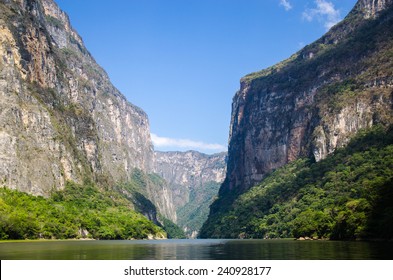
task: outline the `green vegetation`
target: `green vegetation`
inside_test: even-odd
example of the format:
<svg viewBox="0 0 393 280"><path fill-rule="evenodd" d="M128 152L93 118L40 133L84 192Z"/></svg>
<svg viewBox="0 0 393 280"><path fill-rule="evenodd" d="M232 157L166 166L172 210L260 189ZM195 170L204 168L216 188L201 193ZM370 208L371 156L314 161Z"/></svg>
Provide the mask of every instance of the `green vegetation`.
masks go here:
<svg viewBox="0 0 393 280"><path fill-rule="evenodd" d="M115 188L118 193L122 193L124 197L132 203L137 211L146 215L152 216L152 219L156 219L157 211L156 206L148 199L147 188L149 183L151 183L149 179L149 175L146 174L142 171L138 169L133 169L131 180L125 183L117 185Z"/></svg>
<svg viewBox="0 0 393 280"><path fill-rule="evenodd" d="M227 199L230 203L224 211L213 211L208 222L204 226L201 233L201 237L230 238L258 238L313 237L333 239L392 239L393 235L393 129L386 130L378 125L371 130L362 132L350 142L346 148L340 149L326 159L316 163L307 159L301 159L291 163L271 173L258 185L236 198Z"/></svg>
<svg viewBox="0 0 393 280"><path fill-rule="evenodd" d="M267 175L260 184L244 193L244 188L230 189L226 181L220 190L219 197L212 205L209 218L201 230L200 237L255 238L296 237L304 236L335 239L372 239L376 238L393 239L393 138L391 129L385 133L383 128L377 127L367 133L362 132L344 149L340 149L326 159L317 163L310 159L299 159ZM393 49L393 6L390 6L375 19L365 20L360 10L355 10L342 22L333 27L325 36L304 48L288 60L260 72L254 73L243 78L243 88L248 88L244 108L259 109L249 104L263 101L261 96L269 96L270 92L276 93L288 104L303 107L299 109L285 109L296 122L297 114L302 111L311 118L304 117L302 122L313 130L316 124L333 132L334 123L338 113L345 114L342 108L350 109L363 104L372 109L357 118L367 123L380 124L387 126L393 123L391 110L393 63L392 57ZM261 128L257 115L262 113L244 109L242 125L251 123L254 128ZM242 127L234 143L244 143L244 135L249 135L246 127ZM305 156L312 154L311 141L305 140L302 148ZM296 103L299 97L315 98L310 102ZM283 125L274 129L293 129L282 121ZM281 116L272 114L272 118Z"/></svg>
<svg viewBox="0 0 393 280"><path fill-rule="evenodd" d="M64 29L64 26L62 22L58 19L52 16L48 15L45 16L47 22L51 25L55 27L56 28L60 29Z"/></svg>
<svg viewBox="0 0 393 280"><path fill-rule="evenodd" d="M168 219L164 217L160 217L160 219L162 222L164 230L167 232L167 237L170 239L185 239L186 237L186 236L183 230L177 225Z"/></svg>
<svg viewBox="0 0 393 280"><path fill-rule="evenodd" d="M145 174L142 170L134 169L131 180L124 184L120 184L111 190L99 188L94 184L87 181L82 186L68 181L64 190L58 191L53 191L50 198L38 197L4 187L0 188L0 240L37 239L41 238L48 239L84 238L105 239L142 239L150 237L186 238L184 232L173 222L159 214L155 206L147 197L147 185L160 187L166 181L154 174Z"/></svg>
<svg viewBox="0 0 393 280"><path fill-rule="evenodd" d="M40 238L53 239L80 238L85 237L97 239L139 239L146 238L150 235L165 237L165 232L160 228L141 214L133 211L132 206L126 198L114 191L105 191L90 183L86 183L82 186L72 183L68 183L63 191L54 191L50 198L37 197L21 192L0 187L0 239L36 239Z"/></svg>
<svg viewBox="0 0 393 280"><path fill-rule="evenodd" d="M194 231L198 232L207 218L209 213L209 206L213 201L218 192L220 185L219 183L212 181L201 186L196 189L192 189L190 195L189 202L179 209L177 212L178 223L181 228L187 228L186 232L190 237Z"/></svg>
<svg viewBox="0 0 393 280"><path fill-rule="evenodd" d="M166 184L165 180L156 174L147 174L139 169L134 169L132 172L131 180L126 183L118 185L116 188L117 192L122 193L135 207L137 211L147 216L166 231L168 236L167 237L171 239L181 239L186 237L182 229L177 225L159 213L152 201L146 198L150 197L146 190L153 190L153 197L156 193L160 193L159 190Z"/></svg>

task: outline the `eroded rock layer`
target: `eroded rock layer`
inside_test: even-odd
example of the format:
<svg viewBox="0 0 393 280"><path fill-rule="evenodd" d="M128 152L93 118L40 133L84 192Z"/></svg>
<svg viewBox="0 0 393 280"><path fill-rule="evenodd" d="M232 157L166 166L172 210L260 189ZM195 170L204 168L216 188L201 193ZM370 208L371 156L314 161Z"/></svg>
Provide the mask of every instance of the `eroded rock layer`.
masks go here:
<svg viewBox="0 0 393 280"><path fill-rule="evenodd" d="M392 22L392 0L360 0L348 16L317 41L307 46L287 60L265 70L248 75L241 80L241 87L233 99L227 178L227 183L221 188L221 192L236 191L242 192L262 180L267 173L300 157L313 157L317 161L321 160L338 148L343 146L360 130L377 124L388 125L393 123L392 98L393 78L392 71L393 67L392 52L393 45Z"/></svg>
<svg viewBox="0 0 393 280"><path fill-rule="evenodd" d="M111 83L106 73L94 60L85 47L81 38L71 26L67 15L51 0L1 0L0 5L0 180L3 185L37 195L48 195L51 189L61 189L67 180L81 183L86 179L109 184L116 182L126 181L135 167L150 173L153 163L153 152L147 115L139 108L129 103L125 98Z"/></svg>

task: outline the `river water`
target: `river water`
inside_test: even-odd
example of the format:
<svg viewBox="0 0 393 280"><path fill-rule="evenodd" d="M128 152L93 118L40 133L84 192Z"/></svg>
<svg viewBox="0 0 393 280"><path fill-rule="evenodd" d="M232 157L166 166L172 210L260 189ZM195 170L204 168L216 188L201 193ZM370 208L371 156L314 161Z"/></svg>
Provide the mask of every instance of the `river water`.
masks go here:
<svg viewBox="0 0 393 280"><path fill-rule="evenodd" d="M305 241L283 240L191 240L117 241L97 241L56 241L8 242L0 243L0 259L5 260L131 260L363 260L383 259L393 260L393 242L352 242L330 241Z"/></svg>

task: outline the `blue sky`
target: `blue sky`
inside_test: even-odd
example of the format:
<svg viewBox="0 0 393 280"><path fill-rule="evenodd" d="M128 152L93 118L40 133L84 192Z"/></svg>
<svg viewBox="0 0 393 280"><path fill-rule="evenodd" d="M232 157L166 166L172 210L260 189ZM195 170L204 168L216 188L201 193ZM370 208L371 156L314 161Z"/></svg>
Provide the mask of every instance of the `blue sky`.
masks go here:
<svg viewBox="0 0 393 280"><path fill-rule="evenodd" d="M156 150L196 150L210 154L226 150L228 141L232 98L239 88L239 82L242 77L249 73L261 70L281 61L321 36L333 25L343 18L355 4L357 0L115 0L109 1L95 0L72 1L68 0L55 0L70 17L72 25L82 37L87 47L97 61L108 73L112 82L126 97L130 102L142 108L149 116L153 142Z"/></svg>

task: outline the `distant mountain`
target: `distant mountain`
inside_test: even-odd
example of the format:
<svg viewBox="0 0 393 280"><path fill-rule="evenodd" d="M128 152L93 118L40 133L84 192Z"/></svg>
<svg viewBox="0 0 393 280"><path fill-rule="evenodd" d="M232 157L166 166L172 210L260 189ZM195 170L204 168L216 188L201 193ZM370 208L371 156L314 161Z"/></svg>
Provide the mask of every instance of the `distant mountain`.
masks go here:
<svg viewBox="0 0 393 280"><path fill-rule="evenodd" d="M219 198L212 206L209 218L201 233L201 237L238 237L235 232L244 236L253 231L240 222L247 215L255 218L253 226L263 228L258 215L253 216L252 211L261 213L259 207L266 207L256 204L238 216L228 214L240 203L241 195L251 195L250 188L256 185L265 186L269 180L267 176L272 171L303 158L318 162L328 158L338 149L346 146L358 132L378 125L389 127L393 122L393 58L393 0L360 0L346 18L320 39L304 48L286 60L265 70L248 75L241 80L241 87L233 99L227 173L225 183L220 187ZM268 213L274 213L274 209L269 207L285 199L279 195L272 200L266 201ZM245 226L240 232L230 226L229 218L233 218L237 226ZM299 172L293 169L294 176ZM226 230L222 229L226 223ZM287 231L287 235L294 234Z"/></svg>
<svg viewBox="0 0 393 280"><path fill-rule="evenodd" d="M226 170L226 153L222 153L210 155L203 154L195 151L189 151L187 152L155 152L154 171L167 181L173 201L173 206L176 210L176 217L170 217L175 222L185 231L188 237L196 237L197 233L204 222L207 218L209 210L209 206L217 195L220 186L224 179Z"/></svg>

